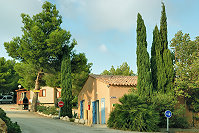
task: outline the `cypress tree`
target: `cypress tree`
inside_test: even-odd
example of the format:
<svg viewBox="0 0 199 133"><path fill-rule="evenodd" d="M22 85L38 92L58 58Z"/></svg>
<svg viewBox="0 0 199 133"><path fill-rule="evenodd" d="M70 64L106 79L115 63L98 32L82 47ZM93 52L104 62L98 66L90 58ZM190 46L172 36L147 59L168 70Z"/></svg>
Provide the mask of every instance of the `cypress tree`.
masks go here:
<svg viewBox="0 0 199 133"><path fill-rule="evenodd" d="M154 90L159 91L160 91L164 90L163 86L166 82L166 76L164 68L163 61L162 57L163 57L161 53L162 49L161 42L160 33L156 24L154 31L153 32L153 40L151 50L151 67L152 77L152 81L154 89Z"/></svg>
<svg viewBox="0 0 199 133"><path fill-rule="evenodd" d="M70 54L64 54L62 59L61 68L61 88L62 86L61 94L61 98L64 103L64 105L61 109L61 116L67 116L71 118L72 116L72 87L71 70L71 63Z"/></svg>
<svg viewBox="0 0 199 133"><path fill-rule="evenodd" d="M162 81L158 81L158 82L162 82L161 84L162 86L160 87L164 89L162 91L165 93L169 91L173 90L174 75L174 71L172 58L170 50L168 48L167 31L167 19L165 10L165 6L163 2L162 4L162 10L161 15L160 28L161 44L162 50L160 50L161 56L162 54L163 66L164 70L162 72L160 76L165 74L166 74L166 79L162 79Z"/></svg>
<svg viewBox="0 0 199 133"><path fill-rule="evenodd" d="M157 67L156 58L157 54L156 53L157 45L158 45L160 41L159 38L160 40L159 36L159 32L157 28L157 25L156 25L154 30L153 33L153 40L151 50L151 61L150 59L151 63L151 70L152 78L153 90L157 90L158 81L157 78Z"/></svg>
<svg viewBox="0 0 199 133"><path fill-rule="evenodd" d="M138 12L137 19L137 48L136 52L137 56L137 65L138 79L137 83L138 93L141 95L150 95L152 91L151 74L150 70L150 66L149 55L147 51L146 31L146 26L145 28L144 20L143 20L141 15Z"/></svg>

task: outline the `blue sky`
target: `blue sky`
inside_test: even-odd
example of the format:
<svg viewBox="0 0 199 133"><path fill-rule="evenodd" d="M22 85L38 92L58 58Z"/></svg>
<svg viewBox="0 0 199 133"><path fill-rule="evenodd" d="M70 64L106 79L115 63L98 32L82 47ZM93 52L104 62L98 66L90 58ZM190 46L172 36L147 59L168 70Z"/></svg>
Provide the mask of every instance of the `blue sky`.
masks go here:
<svg viewBox="0 0 199 133"><path fill-rule="evenodd" d="M49 0L54 4L56 4L57 8L60 12L63 18L62 28L71 31L72 37L77 40L78 44L75 48L77 52L84 52L89 62L93 62L92 73L99 74L112 66L116 67L120 65L124 62L127 62L135 73L137 72L136 61L136 17L138 12L141 14L145 22L147 30L148 52L150 53L152 38L152 33L156 24L159 27L161 12L161 4L162 0L87 0ZM21 28L22 26L20 14L25 13L31 15L38 13L42 10L41 6L44 1L42 0L1 0L0 3L1 6L0 11L0 57L4 57L7 59L11 59L6 52L3 43L9 41L14 37L21 36ZM168 28L168 42L172 39L177 31L181 30L185 33L189 33L192 39L199 35L199 7L198 9L199 1L197 0L165 0L164 2L166 7Z"/></svg>

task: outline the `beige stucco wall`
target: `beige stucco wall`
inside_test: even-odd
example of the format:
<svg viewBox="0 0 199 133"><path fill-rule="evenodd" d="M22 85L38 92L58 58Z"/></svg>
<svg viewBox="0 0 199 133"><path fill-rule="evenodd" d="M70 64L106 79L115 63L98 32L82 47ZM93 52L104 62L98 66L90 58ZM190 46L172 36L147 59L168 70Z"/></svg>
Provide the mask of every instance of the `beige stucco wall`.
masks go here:
<svg viewBox="0 0 199 133"><path fill-rule="evenodd" d="M107 123L110 113L112 110L112 104L119 103L119 98L123 96L124 94L128 93L129 89L133 87L127 86L110 86L92 77L89 77L84 86L79 94L78 99L78 116L80 119L80 101L84 100L84 119L89 121L88 122L87 124L90 125L92 124L92 102L98 100L99 100L99 125L101 122L101 99L104 98L105 98L105 119L106 123ZM115 96L117 97L116 99L112 99L111 96ZM88 110L88 105L90 105L90 110Z"/></svg>
<svg viewBox="0 0 199 133"><path fill-rule="evenodd" d="M54 103L54 88L46 86L45 87L41 87L41 91L42 89L46 89L46 96L44 97L40 97L38 93L38 99L40 102L41 103L52 105L51 104L53 105ZM32 91L30 91L30 97L32 100L34 92Z"/></svg>
<svg viewBox="0 0 199 133"><path fill-rule="evenodd" d="M88 121L88 125L91 125L92 123L92 106L91 103L93 99L94 101L94 90L96 89L93 89L94 85L95 87L96 81L94 78L90 77L89 77L81 91L78 96L78 116L80 119L80 101L85 100L84 109L84 119L87 119ZM90 105L91 106L90 110L88 110L88 105ZM86 115L87 113L88 111L88 115Z"/></svg>
<svg viewBox="0 0 199 133"><path fill-rule="evenodd" d="M100 122L98 123L101 123L101 99L104 98L105 98L105 118L106 124L108 120L107 118L109 117L110 111L110 94L109 89L111 89L107 86L108 85L98 80L96 80L97 86L96 93L97 91L96 100L99 100L99 120Z"/></svg>
<svg viewBox="0 0 199 133"><path fill-rule="evenodd" d="M129 86L110 86L110 108L109 106L110 110L110 113L113 109L113 104L120 103L119 100L124 94L128 94L130 92L131 88L134 88L135 90L135 87ZM109 116L108 117L109 119Z"/></svg>

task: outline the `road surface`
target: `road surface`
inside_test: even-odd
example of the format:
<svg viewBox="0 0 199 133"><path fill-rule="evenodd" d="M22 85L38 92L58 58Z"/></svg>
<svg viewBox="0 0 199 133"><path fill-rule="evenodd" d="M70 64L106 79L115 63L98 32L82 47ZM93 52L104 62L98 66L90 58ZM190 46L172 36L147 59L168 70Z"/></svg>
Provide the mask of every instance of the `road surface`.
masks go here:
<svg viewBox="0 0 199 133"><path fill-rule="evenodd" d="M10 117L13 122L17 122L20 126L22 131L22 133L140 133L138 132L133 132L117 130L107 128L103 127L90 127L82 125L79 125L75 123L56 119L49 118L42 116L38 115L38 114L22 110L19 109L18 106L13 104L14 105L4 104L5 105L0 104L0 108L1 108L6 111L8 117ZM170 129L170 131L177 133L195 133L195 132L199 133L199 130L197 129ZM166 131L165 127L162 131Z"/></svg>
<svg viewBox="0 0 199 133"><path fill-rule="evenodd" d="M97 127L90 127L82 125L78 125L78 124L57 119L48 118L43 116L38 115L38 114L26 111L21 110L17 110L17 108L4 106L3 108L6 112L8 117L10 117L13 122L17 122L20 126L22 131L22 133L129 133L126 131L116 130L107 128Z"/></svg>

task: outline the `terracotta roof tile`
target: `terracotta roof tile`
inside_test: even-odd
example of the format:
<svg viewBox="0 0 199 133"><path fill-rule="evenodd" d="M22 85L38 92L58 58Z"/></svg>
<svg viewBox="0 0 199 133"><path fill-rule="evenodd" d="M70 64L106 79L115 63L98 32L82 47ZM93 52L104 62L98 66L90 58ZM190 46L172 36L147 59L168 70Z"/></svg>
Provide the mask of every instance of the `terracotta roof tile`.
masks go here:
<svg viewBox="0 0 199 133"><path fill-rule="evenodd" d="M128 76L112 75L99 75L91 74L90 76L101 81L110 85L117 85L126 86L124 85L131 86L136 86L137 84L137 76Z"/></svg>

